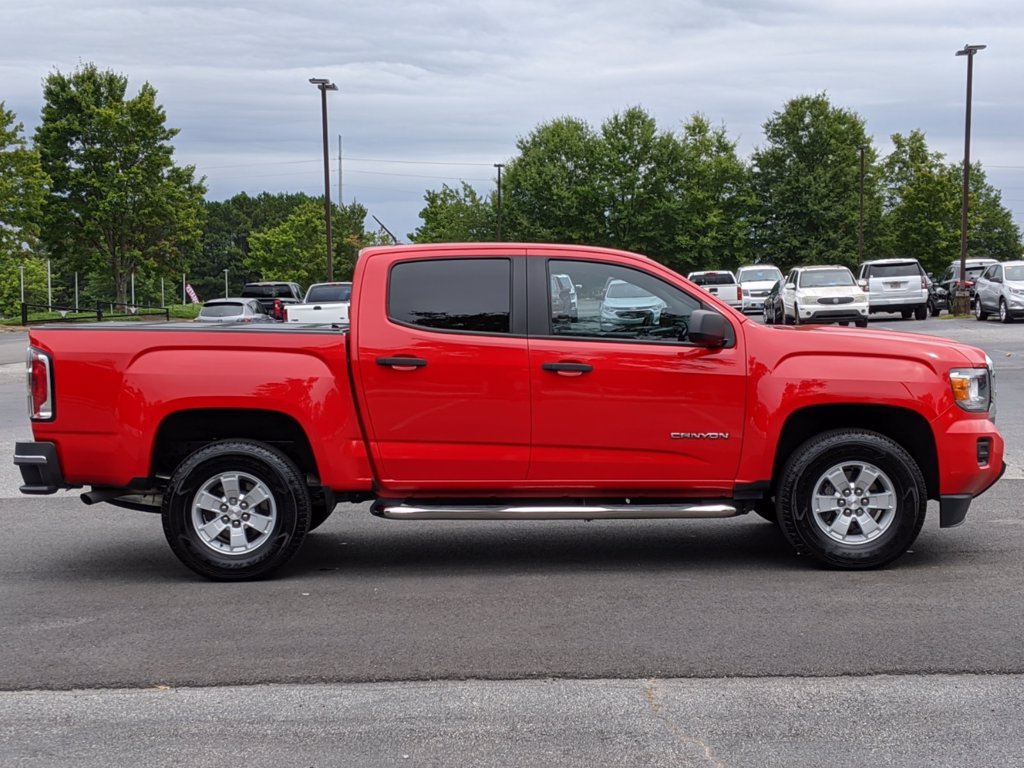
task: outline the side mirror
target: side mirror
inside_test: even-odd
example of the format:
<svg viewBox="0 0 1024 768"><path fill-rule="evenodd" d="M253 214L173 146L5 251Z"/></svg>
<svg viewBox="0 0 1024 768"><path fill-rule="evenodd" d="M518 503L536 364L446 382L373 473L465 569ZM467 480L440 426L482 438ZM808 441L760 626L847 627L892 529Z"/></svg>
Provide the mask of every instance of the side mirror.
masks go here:
<svg viewBox="0 0 1024 768"><path fill-rule="evenodd" d="M689 341L698 346L709 348L717 348L725 345L726 321L722 315L716 312L705 310L694 310L690 316L687 336Z"/></svg>
<svg viewBox="0 0 1024 768"><path fill-rule="evenodd" d="M795 283L786 283L785 285L785 289L790 290L794 290L796 287Z"/></svg>
<svg viewBox="0 0 1024 768"><path fill-rule="evenodd" d="M863 290L866 291L868 290L868 281L863 279L861 279L857 281L858 286Z"/></svg>

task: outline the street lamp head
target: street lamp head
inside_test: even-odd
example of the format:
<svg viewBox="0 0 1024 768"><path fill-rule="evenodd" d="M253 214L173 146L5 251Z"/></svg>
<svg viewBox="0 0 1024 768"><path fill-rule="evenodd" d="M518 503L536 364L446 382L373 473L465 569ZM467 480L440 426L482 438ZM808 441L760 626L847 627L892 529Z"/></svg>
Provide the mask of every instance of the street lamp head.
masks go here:
<svg viewBox="0 0 1024 768"><path fill-rule="evenodd" d="M978 45L966 44L962 50L957 51L955 55L959 56L968 55L972 55L978 51L985 49L988 45Z"/></svg>
<svg viewBox="0 0 1024 768"><path fill-rule="evenodd" d="M309 82L317 86L320 90L329 91L335 91L339 88L327 78L309 78Z"/></svg>

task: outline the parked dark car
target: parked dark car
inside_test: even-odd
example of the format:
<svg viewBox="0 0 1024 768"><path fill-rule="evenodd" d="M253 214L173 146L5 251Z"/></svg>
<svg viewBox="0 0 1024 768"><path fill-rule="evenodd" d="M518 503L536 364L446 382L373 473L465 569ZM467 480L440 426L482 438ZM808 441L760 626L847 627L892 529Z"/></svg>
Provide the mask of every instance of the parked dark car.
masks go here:
<svg viewBox="0 0 1024 768"><path fill-rule="evenodd" d="M216 299L205 302L195 320L201 323L270 323L277 322L257 299L239 297L231 298Z"/></svg>
<svg viewBox="0 0 1024 768"><path fill-rule="evenodd" d="M763 312L763 319L765 324L784 324L784 311L781 294L783 280L777 280L773 285L764 299L762 310Z"/></svg>
<svg viewBox="0 0 1024 768"><path fill-rule="evenodd" d="M941 284L932 279L930 279L929 292L927 305L930 316L939 316L941 312L950 310L950 302L949 291Z"/></svg>

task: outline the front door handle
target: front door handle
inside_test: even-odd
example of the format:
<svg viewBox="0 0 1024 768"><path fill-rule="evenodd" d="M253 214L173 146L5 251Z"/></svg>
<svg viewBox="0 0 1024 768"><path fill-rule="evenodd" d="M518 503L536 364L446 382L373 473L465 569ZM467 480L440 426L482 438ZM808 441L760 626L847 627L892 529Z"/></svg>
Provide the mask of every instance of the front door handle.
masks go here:
<svg viewBox="0 0 1024 768"><path fill-rule="evenodd" d="M592 365L583 363L563 362L546 362L542 364L542 370L555 372L561 375L577 376L582 374L591 372L594 369Z"/></svg>
<svg viewBox="0 0 1024 768"><path fill-rule="evenodd" d="M412 370L426 366L427 362L425 359L412 357L379 357L375 360L378 365L404 371Z"/></svg>

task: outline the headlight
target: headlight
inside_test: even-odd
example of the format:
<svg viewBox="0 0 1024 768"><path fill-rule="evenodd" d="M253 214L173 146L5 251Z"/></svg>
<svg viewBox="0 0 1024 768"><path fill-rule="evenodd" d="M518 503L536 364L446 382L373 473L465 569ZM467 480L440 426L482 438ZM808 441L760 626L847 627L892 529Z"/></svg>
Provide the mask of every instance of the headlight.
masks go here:
<svg viewBox="0 0 1024 768"><path fill-rule="evenodd" d="M1024 289L1021 289L1010 287L1008 289L1011 294L1024 296Z"/></svg>
<svg viewBox="0 0 1024 768"><path fill-rule="evenodd" d="M959 407L967 411L976 412L983 412L988 410L992 400L991 381L991 368L971 368L967 369L952 369L949 374L953 397Z"/></svg>

